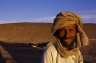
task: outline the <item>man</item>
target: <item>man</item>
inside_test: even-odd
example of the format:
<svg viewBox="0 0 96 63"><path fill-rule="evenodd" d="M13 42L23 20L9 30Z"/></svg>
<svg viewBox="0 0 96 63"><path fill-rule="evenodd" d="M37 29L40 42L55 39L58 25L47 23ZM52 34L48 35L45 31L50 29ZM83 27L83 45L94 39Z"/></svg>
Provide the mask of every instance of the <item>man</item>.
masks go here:
<svg viewBox="0 0 96 63"><path fill-rule="evenodd" d="M52 29L52 32L55 37L56 37L57 41L52 45L45 50L44 55L42 61L42 63L83 63L83 59L80 51L79 48L84 45L88 45L88 38L87 36L81 27L82 27L82 22L81 18L77 15L71 12L62 12L58 14L57 13L56 19L55 17Z"/></svg>

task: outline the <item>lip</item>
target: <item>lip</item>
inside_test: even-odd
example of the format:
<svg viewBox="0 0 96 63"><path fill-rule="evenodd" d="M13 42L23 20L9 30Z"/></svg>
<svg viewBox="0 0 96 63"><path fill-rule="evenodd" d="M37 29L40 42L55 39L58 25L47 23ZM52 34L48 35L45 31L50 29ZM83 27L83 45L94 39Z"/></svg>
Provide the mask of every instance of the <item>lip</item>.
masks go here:
<svg viewBox="0 0 96 63"><path fill-rule="evenodd" d="M69 39L64 40L67 42L68 42L71 40Z"/></svg>
<svg viewBox="0 0 96 63"><path fill-rule="evenodd" d="M69 43L69 42L73 41L70 39L65 39L64 41Z"/></svg>

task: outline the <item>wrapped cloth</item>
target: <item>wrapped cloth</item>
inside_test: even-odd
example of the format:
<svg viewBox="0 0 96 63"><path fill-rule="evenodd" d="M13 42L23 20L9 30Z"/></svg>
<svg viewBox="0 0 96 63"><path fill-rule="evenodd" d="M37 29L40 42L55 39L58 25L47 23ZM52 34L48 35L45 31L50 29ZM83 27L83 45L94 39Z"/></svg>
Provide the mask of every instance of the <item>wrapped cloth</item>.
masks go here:
<svg viewBox="0 0 96 63"><path fill-rule="evenodd" d="M56 31L57 30L67 25L74 24L76 24L78 30L77 34L77 38L75 42L76 43L76 47L73 49L69 51L70 50L68 50L64 47L62 45L59 39L57 37L57 43L56 41L55 46L57 50L60 54L61 56L66 58L67 57L71 55L72 55L76 54L79 49L79 47L86 45L88 45L89 44L87 35L86 34L82 28L83 27L82 20L79 15L77 15L71 12L62 12L58 14L57 13L56 19L55 17L54 22L52 28L52 32L54 36Z"/></svg>
<svg viewBox="0 0 96 63"><path fill-rule="evenodd" d="M82 28L83 26L82 20L79 15L77 15L71 12L59 12L61 13L57 14L56 19L55 17L54 22L52 27L52 31L53 35L55 34L56 30L57 30L67 25L72 24L76 24L78 29L77 38L77 43L79 47L80 45L80 47L84 45L88 45L89 43L88 38L86 34Z"/></svg>

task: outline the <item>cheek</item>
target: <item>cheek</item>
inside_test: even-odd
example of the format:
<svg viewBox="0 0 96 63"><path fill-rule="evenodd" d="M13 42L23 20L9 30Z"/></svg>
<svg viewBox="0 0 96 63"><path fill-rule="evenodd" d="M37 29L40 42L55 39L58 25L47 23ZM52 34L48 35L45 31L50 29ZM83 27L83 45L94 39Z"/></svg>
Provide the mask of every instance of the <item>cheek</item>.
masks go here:
<svg viewBox="0 0 96 63"><path fill-rule="evenodd" d="M73 37L77 36L76 35L75 31L74 33L69 34Z"/></svg>

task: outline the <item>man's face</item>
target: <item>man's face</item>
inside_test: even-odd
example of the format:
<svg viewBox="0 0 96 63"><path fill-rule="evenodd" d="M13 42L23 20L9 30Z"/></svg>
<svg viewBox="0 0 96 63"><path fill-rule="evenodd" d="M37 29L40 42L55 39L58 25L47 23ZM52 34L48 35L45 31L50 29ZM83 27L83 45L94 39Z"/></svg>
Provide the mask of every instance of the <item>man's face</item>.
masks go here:
<svg viewBox="0 0 96 63"><path fill-rule="evenodd" d="M59 30L58 38L60 39L62 45L65 46L63 45L67 46L70 46L74 41L76 37L76 32L77 34L76 29L76 25L74 24L69 24L71 25L67 25L60 29Z"/></svg>

